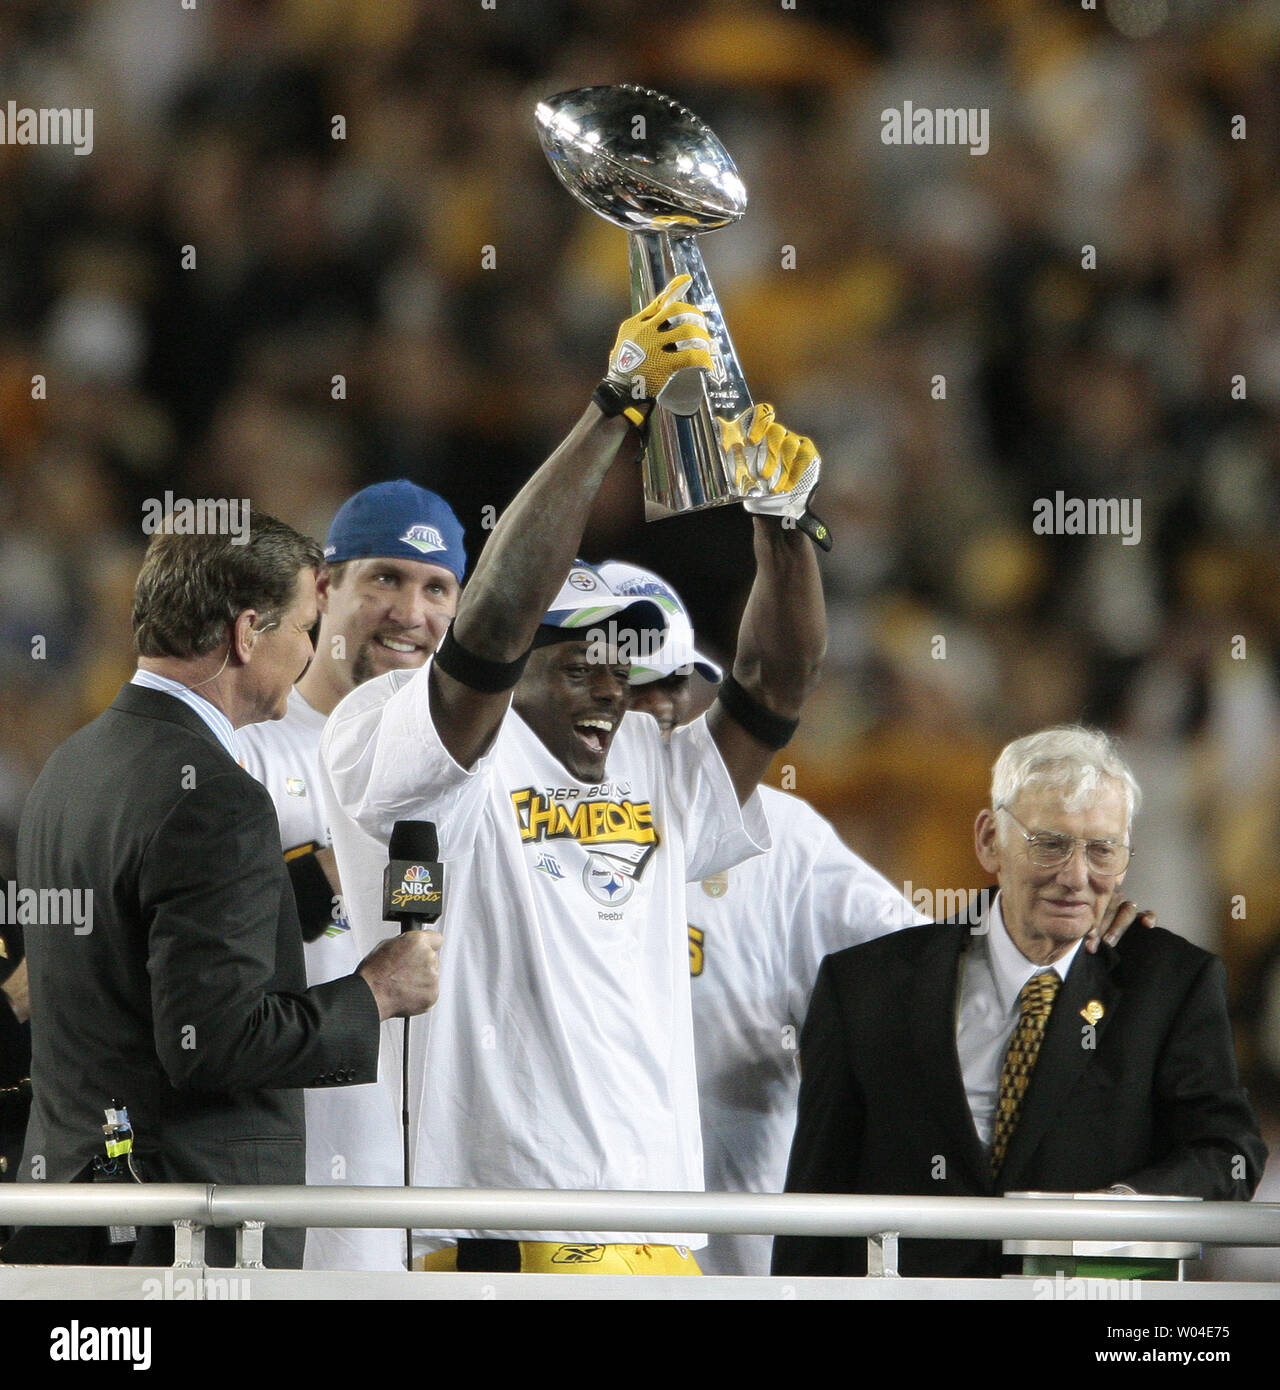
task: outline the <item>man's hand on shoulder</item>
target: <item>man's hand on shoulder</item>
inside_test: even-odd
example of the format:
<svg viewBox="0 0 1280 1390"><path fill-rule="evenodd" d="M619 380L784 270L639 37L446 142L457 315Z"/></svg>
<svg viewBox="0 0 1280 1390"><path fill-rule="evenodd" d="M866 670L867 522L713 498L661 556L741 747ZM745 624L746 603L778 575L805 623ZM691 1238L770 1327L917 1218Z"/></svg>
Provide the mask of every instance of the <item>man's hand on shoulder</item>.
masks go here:
<svg viewBox="0 0 1280 1390"><path fill-rule="evenodd" d="M429 930L410 931L382 942L363 960L355 973L365 979L373 992L381 1020L397 1017L410 1017L423 1013L437 1001L439 990L439 950L444 941L440 932Z"/></svg>
<svg viewBox="0 0 1280 1390"><path fill-rule="evenodd" d="M1157 916L1154 910L1142 910L1133 902L1115 895L1100 924L1085 938L1085 949L1095 955L1103 941L1113 948L1136 921L1148 929L1157 925Z"/></svg>
<svg viewBox="0 0 1280 1390"><path fill-rule="evenodd" d="M30 1004L27 962L24 958L0 987L4 994L19 1024L25 1023L30 1016Z"/></svg>

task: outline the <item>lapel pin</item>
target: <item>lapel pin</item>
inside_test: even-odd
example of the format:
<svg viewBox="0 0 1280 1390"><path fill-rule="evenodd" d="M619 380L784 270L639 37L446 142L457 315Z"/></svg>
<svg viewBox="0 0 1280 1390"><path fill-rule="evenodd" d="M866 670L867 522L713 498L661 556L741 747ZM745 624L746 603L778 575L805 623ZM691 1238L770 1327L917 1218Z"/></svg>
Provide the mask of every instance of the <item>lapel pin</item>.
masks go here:
<svg viewBox="0 0 1280 1390"><path fill-rule="evenodd" d="M1103 1017L1105 1010L1102 1004L1096 1000L1090 1000L1080 1011L1081 1016L1090 1024L1095 1024Z"/></svg>

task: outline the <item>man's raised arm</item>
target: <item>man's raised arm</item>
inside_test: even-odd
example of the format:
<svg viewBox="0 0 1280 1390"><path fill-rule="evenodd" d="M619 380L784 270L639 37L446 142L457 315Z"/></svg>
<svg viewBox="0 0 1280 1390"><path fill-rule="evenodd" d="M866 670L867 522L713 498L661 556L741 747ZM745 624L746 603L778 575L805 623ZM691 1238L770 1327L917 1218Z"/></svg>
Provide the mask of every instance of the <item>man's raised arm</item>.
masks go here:
<svg viewBox="0 0 1280 1390"><path fill-rule="evenodd" d="M460 602L456 618L430 673L433 722L446 749L459 765L469 768L488 746L501 721L540 622L565 579L578 550L594 500L632 424L642 424L654 398L675 372L691 367L709 370L711 361L705 321L700 311L677 298L690 279L684 275L672 281L644 310L623 322L610 359L610 371L577 424L504 512L486 544Z"/></svg>
<svg viewBox="0 0 1280 1390"><path fill-rule="evenodd" d="M758 405L737 421L722 424L725 442L737 458L740 489L764 490L763 497L747 496L744 506L753 514L756 574L742 619L732 673L724 683L707 720L741 802L746 801L763 776L776 751L791 738L804 700L817 682L826 648L825 611L820 577L812 544L798 522L809 517L808 502L817 483L819 460L811 441L791 432L775 421L772 406Z"/></svg>

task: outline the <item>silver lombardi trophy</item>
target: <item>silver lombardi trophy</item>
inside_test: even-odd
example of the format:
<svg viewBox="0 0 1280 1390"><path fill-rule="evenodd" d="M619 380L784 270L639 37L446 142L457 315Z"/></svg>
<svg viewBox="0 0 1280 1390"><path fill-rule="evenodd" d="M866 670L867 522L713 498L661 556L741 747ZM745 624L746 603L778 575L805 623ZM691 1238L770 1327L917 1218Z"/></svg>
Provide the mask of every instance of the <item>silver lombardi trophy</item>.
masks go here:
<svg viewBox="0 0 1280 1390"><path fill-rule="evenodd" d="M543 149L560 180L582 203L629 233L632 312L644 306L677 274L693 277L684 295L706 314L714 368L711 374L694 369L675 374L659 397L651 418L644 467L645 512L649 519L740 500L715 420L736 418L753 404L697 243L697 235L738 220L746 209L746 191L731 158L703 121L673 99L637 85L577 88L538 104L536 116Z"/></svg>

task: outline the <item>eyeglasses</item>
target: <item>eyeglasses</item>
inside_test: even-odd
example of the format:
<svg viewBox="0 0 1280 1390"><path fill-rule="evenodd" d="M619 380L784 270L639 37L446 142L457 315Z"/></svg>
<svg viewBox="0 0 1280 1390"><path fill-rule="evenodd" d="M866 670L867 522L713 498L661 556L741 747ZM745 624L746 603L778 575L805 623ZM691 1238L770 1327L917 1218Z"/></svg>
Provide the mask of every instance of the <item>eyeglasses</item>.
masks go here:
<svg viewBox="0 0 1280 1390"><path fill-rule="evenodd" d="M1057 868L1071 860L1078 845L1083 846L1088 864L1097 873L1108 876L1121 874L1125 869L1133 855L1130 846L1107 839L1083 839L1060 833L1042 831L1031 833L1006 806L1002 804L995 807L1008 815L1025 839L1029 858L1038 866L1046 868Z"/></svg>

